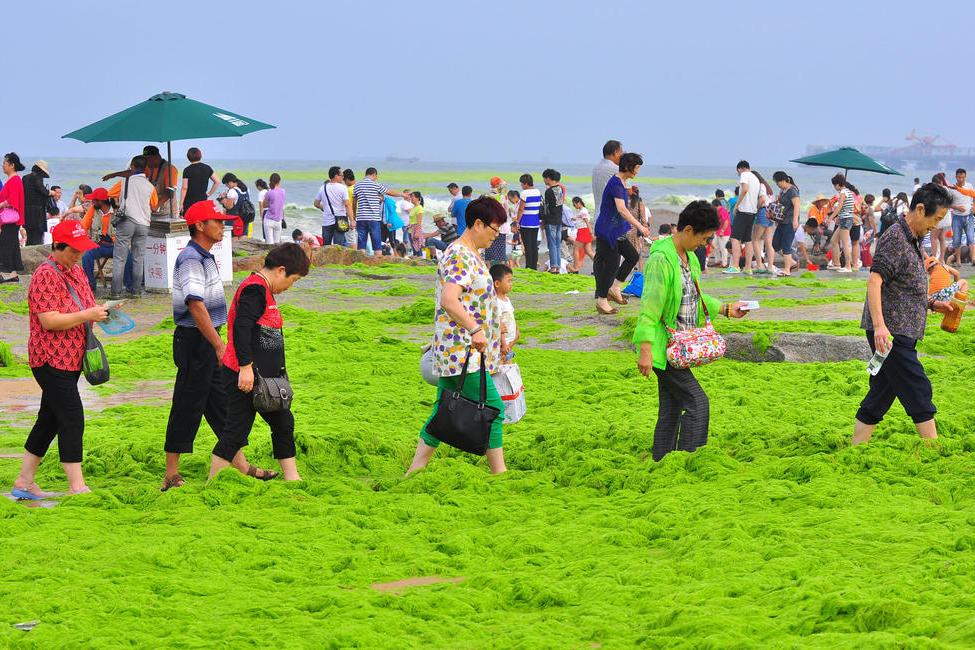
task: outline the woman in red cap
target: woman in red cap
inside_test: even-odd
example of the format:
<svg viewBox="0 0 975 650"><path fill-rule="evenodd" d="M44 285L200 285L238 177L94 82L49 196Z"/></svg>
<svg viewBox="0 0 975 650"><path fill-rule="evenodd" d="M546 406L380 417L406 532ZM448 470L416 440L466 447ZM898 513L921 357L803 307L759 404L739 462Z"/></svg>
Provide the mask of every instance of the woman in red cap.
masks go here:
<svg viewBox="0 0 975 650"><path fill-rule="evenodd" d="M83 448L84 412L78 386L86 344L86 324L103 321L109 316L107 308L96 304L86 277L79 264L83 253L98 246L86 234L78 221L68 220L60 223L52 229L53 250L46 263L40 265L32 276L28 290L29 322L28 356L31 370L42 391L40 406L36 422L27 438L21 470L14 482L12 495L19 499L42 499L53 495L41 491L35 481L36 471L54 438L58 438L59 456L67 477L71 495L90 491L83 478L81 465Z"/></svg>
<svg viewBox="0 0 975 650"><path fill-rule="evenodd" d="M16 153L10 152L3 157L2 169L7 178L0 192L0 283L19 282L18 272L24 271L21 255L19 235L24 223L24 196L22 179L17 173L25 169Z"/></svg>

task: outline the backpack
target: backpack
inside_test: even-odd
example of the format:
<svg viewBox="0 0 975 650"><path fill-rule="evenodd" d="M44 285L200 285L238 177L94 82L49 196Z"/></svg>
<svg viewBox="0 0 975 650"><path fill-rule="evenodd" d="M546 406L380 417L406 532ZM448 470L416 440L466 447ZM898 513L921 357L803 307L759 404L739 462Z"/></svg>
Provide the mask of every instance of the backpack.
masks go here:
<svg viewBox="0 0 975 650"><path fill-rule="evenodd" d="M237 190L238 192L238 198L235 205L236 213L244 223L248 223L254 220L256 213L255 207L251 201L247 188L242 184L238 184Z"/></svg>
<svg viewBox="0 0 975 650"><path fill-rule="evenodd" d="M882 232L895 223L898 217L897 212L897 206L892 200L882 212L880 219L880 231Z"/></svg>

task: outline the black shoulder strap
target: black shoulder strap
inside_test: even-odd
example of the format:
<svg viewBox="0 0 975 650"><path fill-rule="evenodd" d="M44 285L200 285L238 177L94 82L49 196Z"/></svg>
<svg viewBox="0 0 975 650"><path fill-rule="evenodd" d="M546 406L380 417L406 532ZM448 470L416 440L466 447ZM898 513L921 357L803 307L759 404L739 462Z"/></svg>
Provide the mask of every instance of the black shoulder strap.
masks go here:
<svg viewBox="0 0 975 650"><path fill-rule="evenodd" d="M327 187L328 183L323 184L323 192L325 196L331 215L335 218L336 216L328 194Z"/></svg>

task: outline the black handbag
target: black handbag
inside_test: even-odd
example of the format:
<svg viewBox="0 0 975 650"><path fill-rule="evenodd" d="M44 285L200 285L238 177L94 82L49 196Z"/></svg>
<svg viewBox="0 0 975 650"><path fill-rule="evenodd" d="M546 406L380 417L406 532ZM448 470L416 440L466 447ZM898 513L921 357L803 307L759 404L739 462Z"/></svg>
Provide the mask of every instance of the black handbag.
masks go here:
<svg viewBox="0 0 975 650"><path fill-rule="evenodd" d="M468 364L472 350L469 349L462 371L458 388L454 391L441 393L436 413L426 427L426 432L444 443L466 452L482 456L486 454L492 422L501 414L501 410L487 404L485 357L484 352L480 353L480 400L475 401L461 394L466 380Z"/></svg>
<svg viewBox="0 0 975 650"><path fill-rule="evenodd" d="M82 371L89 384L94 386L106 383L110 378L110 368L104 348L93 332L93 328L91 322L85 322L86 346L82 361ZM84 311L84 306L77 293L68 281L67 277L63 275L52 260L46 261L62 278L73 300L80 311Z"/></svg>
<svg viewBox="0 0 975 650"><path fill-rule="evenodd" d="M255 410L261 413L266 413L290 410L293 399L293 392L286 370L281 376L268 378L261 376L254 367L253 401Z"/></svg>

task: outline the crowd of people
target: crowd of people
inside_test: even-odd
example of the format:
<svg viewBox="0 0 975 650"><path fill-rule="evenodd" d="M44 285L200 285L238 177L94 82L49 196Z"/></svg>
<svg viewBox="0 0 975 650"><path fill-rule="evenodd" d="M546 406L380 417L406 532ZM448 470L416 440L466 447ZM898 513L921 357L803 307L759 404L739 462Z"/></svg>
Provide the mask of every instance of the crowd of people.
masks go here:
<svg viewBox="0 0 975 650"><path fill-rule="evenodd" d="M826 260L825 269L841 273L853 273L870 266L878 240L884 229L909 212L912 198L904 191L894 195L889 188L883 188L879 195L863 193L842 174L837 174L830 180L836 194L830 197L819 194L812 200L803 219L799 187L788 173L777 171L771 176L777 191L745 159L735 167L739 177L734 196L728 199L720 188L711 202L718 212L721 223L714 242L707 250L708 260L728 274L765 274L773 276L789 276L800 267L799 254L808 270L819 270L821 265L813 261L812 256L823 255ZM955 183L949 184L944 173L937 173L930 182L946 188L953 201L950 209L932 232L925 236L922 246L927 253L943 262L961 263L963 259L972 262L971 247L975 239L975 216L972 209L975 191L967 180L967 170L959 168L955 173ZM776 255L782 255L781 269L776 264ZM920 189L919 179L915 179L915 188Z"/></svg>
<svg viewBox="0 0 975 650"><path fill-rule="evenodd" d="M549 251L543 272L560 273L565 224L574 228L571 272L578 272L586 256L593 259L596 308L601 315L619 313L608 303L628 304L622 288L646 251L641 305L633 338L640 373L657 379L658 415L653 438L654 461L675 450L693 451L708 441L709 401L688 360L681 361L672 349L679 333L714 339L711 317L743 318L748 308L742 301L720 302L701 291L699 281L710 256L729 273L791 273L794 245L830 250L831 262L841 272L855 270L869 242L872 257L862 323L871 349L886 355L856 416L854 443L866 442L895 399L899 399L923 438L936 437L932 388L917 357L916 344L923 337L926 310L954 313L953 299L968 286L944 261L961 255L962 240L970 246L972 191L960 169L952 186L940 174L908 197L864 196L841 175L832 178L836 197L816 196L801 230L799 187L785 171L771 175L779 195L743 160L734 197L689 202L674 224L663 224L652 239L649 214L633 182L643 163L643 157L611 139L591 174L597 214L593 217L578 196L566 211L566 190L556 169L543 171L544 192L535 188L531 174L519 176L520 191L510 190L500 176L490 179L491 192L474 199L472 187L448 187L454 198L446 215L435 215L436 232L423 232L424 199L421 192L386 188L372 166L358 182L351 170L332 167L314 203L323 213L322 237L295 230L292 241L270 249L261 269L240 282L228 306L212 248L223 239L228 221L236 234L245 235L253 218L246 186L231 173L218 180L197 149L191 149L178 202L192 239L176 259L173 280L173 358L177 372L164 446L166 461L163 491L183 486L179 457L192 452L199 425L204 417L218 439L211 456L209 478L229 467L258 480L299 480L282 319L274 298L310 272L306 244L350 244L382 256L385 246L439 254L433 339L429 349L438 390L434 409L421 432L408 474L426 466L440 444L446 404L462 398L476 405L489 467L495 473L506 471L503 449L504 400L493 379L513 358L519 334L510 297L513 265L523 256L526 267L538 271L540 230L545 233ZM136 252L152 214L175 213L175 170L149 146L123 170L104 177L121 179L111 188L80 189L81 205L66 206L66 215L51 228L52 250L49 259L33 273L28 290L30 367L43 394L37 420L29 435L12 494L23 499L47 498L34 479L38 466L55 437L72 494L89 491L81 470L85 414L78 389L79 376L89 373L93 323L108 319L111 304L97 305L89 265L110 246L116 268L133 267L113 278L113 296L125 285L136 295L141 290L141 258ZM0 190L0 262L5 282L17 277L21 228L37 240L36 219L28 207L24 166L14 152L2 159L7 180ZM274 244L281 238L284 198L279 174L272 174L268 183L257 182L265 239ZM257 414L268 423L280 472L250 465L243 452ZM222 210L209 200L221 183L228 191L217 196ZM47 173L46 163L36 162L31 173ZM953 248L942 235L951 223ZM776 252L783 255L783 270L774 266ZM928 278L944 275L937 288Z"/></svg>

